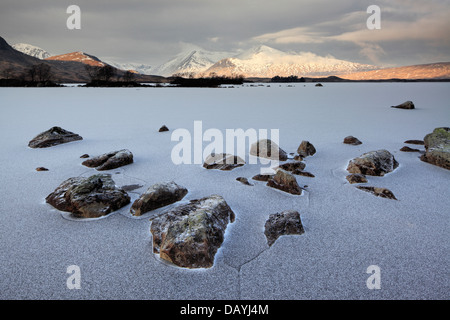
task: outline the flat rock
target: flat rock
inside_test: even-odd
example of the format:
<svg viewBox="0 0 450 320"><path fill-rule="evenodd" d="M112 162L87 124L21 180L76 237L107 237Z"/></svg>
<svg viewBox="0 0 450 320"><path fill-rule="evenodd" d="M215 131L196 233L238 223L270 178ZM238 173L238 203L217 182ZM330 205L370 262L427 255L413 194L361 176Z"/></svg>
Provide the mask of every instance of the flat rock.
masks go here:
<svg viewBox="0 0 450 320"><path fill-rule="evenodd" d="M407 101L403 103L395 106L391 106L392 108L409 109L415 109L414 103L411 101Z"/></svg>
<svg viewBox="0 0 450 320"><path fill-rule="evenodd" d="M252 186L254 185L250 183L247 178L243 177L239 177L235 179L245 185Z"/></svg>
<svg viewBox="0 0 450 320"><path fill-rule="evenodd" d="M358 189L371 193L376 196L384 198L392 199L397 200L393 193L388 189L369 186L356 186Z"/></svg>
<svg viewBox="0 0 450 320"><path fill-rule="evenodd" d="M298 155L299 155L304 158L308 156L311 156L315 154L316 152L316 150L314 146L308 141L302 141L297 150Z"/></svg>
<svg viewBox="0 0 450 320"><path fill-rule="evenodd" d="M122 150L106 153L84 161L82 165L92 168L95 168L100 171L114 169L126 165L133 163L133 155L130 151L126 149L122 149Z"/></svg>
<svg viewBox="0 0 450 320"><path fill-rule="evenodd" d="M368 181L364 174L351 174L347 176L346 177L346 178L350 184L361 183L367 183Z"/></svg>
<svg viewBox="0 0 450 320"><path fill-rule="evenodd" d="M159 183L153 185L148 188L146 192L142 194L139 198L135 200L130 209L130 213L135 216L139 216L145 213L168 205L176 202L182 199L188 192L186 188L179 185L172 181L171 182Z"/></svg>
<svg viewBox="0 0 450 320"><path fill-rule="evenodd" d="M265 231L264 231L267 241L268 245L271 246L280 236L287 235L300 235L305 232L303 226L301 222L300 214L296 211L291 210L287 210L280 213L271 214L265 224Z"/></svg>
<svg viewBox="0 0 450 320"><path fill-rule="evenodd" d="M405 146L401 148L400 151L405 152L420 152L420 150L418 149L414 149L407 146Z"/></svg>
<svg viewBox="0 0 450 320"><path fill-rule="evenodd" d="M203 167L207 169L216 169L228 171L244 165L245 161L238 156L233 155L224 153L211 153L205 160Z"/></svg>
<svg viewBox="0 0 450 320"><path fill-rule="evenodd" d="M436 129L431 133L426 135L424 139L425 150L426 150L425 154L421 156L421 160L440 167L450 170L450 127L441 127Z"/></svg>
<svg viewBox="0 0 450 320"><path fill-rule="evenodd" d="M84 154L79 157L81 158L89 158L89 154Z"/></svg>
<svg viewBox="0 0 450 320"><path fill-rule="evenodd" d="M304 170L306 166L307 165L303 162L299 161L293 161L291 162L286 162L278 167L282 169L291 172L295 170Z"/></svg>
<svg viewBox="0 0 450 320"><path fill-rule="evenodd" d="M343 143L346 144L355 145L359 145L363 143L360 140L353 136L348 136L344 138Z"/></svg>
<svg viewBox="0 0 450 320"><path fill-rule="evenodd" d="M258 174L252 177L253 180L266 182L275 175L272 174Z"/></svg>
<svg viewBox="0 0 450 320"><path fill-rule="evenodd" d="M251 145L250 152L251 155L266 158L275 160L284 161L288 159L287 153L282 149L274 142L269 139L261 139Z"/></svg>
<svg viewBox="0 0 450 320"><path fill-rule="evenodd" d="M74 133L61 128L62 127L54 126L48 130L39 134L30 141L29 142L28 146L32 148L45 148L54 146L78 140L82 140L82 137Z"/></svg>
<svg viewBox="0 0 450 320"><path fill-rule="evenodd" d="M357 173L365 175L376 176L383 176L387 173L391 172L398 167L398 163L394 157L389 151L383 149L380 150L368 152L350 161L346 170L350 173Z"/></svg>
<svg viewBox="0 0 450 320"><path fill-rule="evenodd" d="M276 173L273 177L269 178L267 182L267 186L281 190L285 192L290 193L296 195L301 195L302 190L298 184L296 179L293 175L286 171L282 169L277 169Z"/></svg>
<svg viewBox="0 0 450 320"><path fill-rule="evenodd" d="M182 268L209 268L213 266L215 254L222 244L224 240L224 236L228 223L233 222L235 218L234 213L223 198L218 195L211 195L211 196L196 200L191 200L189 204L180 205L166 212L152 221L150 230L153 236L153 253L159 254L160 258Z"/></svg>
<svg viewBox="0 0 450 320"><path fill-rule="evenodd" d="M36 171L48 171L50 170L44 167L38 167L37 169L36 167Z"/></svg>
<svg viewBox="0 0 450 320"><path fill-rule="evenodd" d="M83 177L76 177L67 179L50 194L46 198L46 202L61 211L71 212L75 217L82 218L95 218L103 216L117 210L130 203L130 198L126 192L122 189L117 187L110 174L97 174L87 178Z"/></svg>
<svg viewBox="0 0 450 320"><path fill-rule="evenodd" d="M406 144L411 144L420 145L424 145L424 141L422 140L407 140L403 142Z"/></svg>

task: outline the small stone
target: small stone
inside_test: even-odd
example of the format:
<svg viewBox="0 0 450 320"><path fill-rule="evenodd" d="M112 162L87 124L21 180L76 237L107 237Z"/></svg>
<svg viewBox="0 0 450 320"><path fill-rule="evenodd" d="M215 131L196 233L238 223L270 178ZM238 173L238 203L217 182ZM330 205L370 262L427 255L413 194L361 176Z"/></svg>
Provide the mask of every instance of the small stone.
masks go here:
<svg viewBox="0 0 450 320"><path fill-rule="evenodd" d="M305 163L298 161L294 161L296 162L288 162L281 165L278 167L284 170L292 172L292 171L297 170L301 170L305 169L306 165Z"/></svg>
<svg viewBox="0 0 450 320"><path fill-rule="evenodd" d="M164 132L169 131L168 127L164 125L159 129L159 132Z"/></svg>
<svg viewBox="0 0 450 320"><path fill-rule="evenodd" d="M351 136L347 136L346 138L345 136L343 143L346 144L355 145L359 145L363 143L358 139L355 137Z"/></svg>
<svg viewBox="0 0 450 320"><path fill-rule="evenodd" d="M252 177L253 180L266 182L275 175L272 174L258 174Z"/></svg>
<svg viewBox="0 0 450 320"><path fill-rule="evenodd" d="M239 177L235 179L245 185L253 186L253 184L249 183L248 179L244 177Z"/></svg>
<svg viewBox="0 0 450 320"><path fill-rule="evenodd" d="M424 145L424 141L422 140L408 140L406 141L403 142L407 144Z"/></svg>
<svg viewBox="0 0 450 320"><path fill-rule="evenodd" d="M84 154L79 157L81 158L89 158L89 155L88 154Z"/></svg>
<svg viewBox="0 0 450 320"><path fill-rule="evenodd" d="M346 177L350 184L359 183L367 183L368 181L364 174L351 174Z"/></svg>
<svg viewBox="0 0 450 320"><path fill-rule="evenodd" d="M29 142L28 146L32 148L45 148L54 146L78 140L82 140L82 137L74 133L61 128L62 127L55 126L46 131L41 133L34 138Z"/></svg>
<svg viewBox="0 0 450 320"><path fill-rule="evenodd" d="M426 150L425 154L421 156L421 160L441 167L450 170L450 127L441 127L439 128L435 128L433 132L426 135L424 139L425 149Z"/></svg>
<svg viewBox="0 0 450 320"><path fill-rule="evenodd" d="M36 171L48 171L50 170L44 167L38 167L37 169L36 167Z"/></svg>
<svg viewBox="0 0 450 320"><path fill-rule="evenodd" d="M305 232L300 218L300 214L296 211L291 210L287 210L280 213L271 214L265 224L265 231L264 231L267 241L268 245L271 246L280 236L287 235L300 235Z"/></svg>
<svg viewBox="0 0 450 320"><path fill-rule="evenodd" d="M219 154L211 153L205 160L203 167L207 169L216 169L228 171L244 165L245 161L238 156L230 155L232 154L218 153Z"/></svg>
<svg viewBox="0 0 450 320"><path fill-rule="evenodd" d="M317 87L322 87L324 86L320 83L318 83L314 86Z"/></svg>
<svg viewBox="0 0 450 320"><path fill-rule="evenodd" d="M315 175L309 172L297 169L293 171L292 170L292 174L297 175L313 178L315 177Z"/></svg>
<svg viewBox="0 0 450 320"><path fill-rule="evenodd" d="M115 169L119 167L133 163L133 155L130 151L126 149L122 149L122 150L106 153L83 162L82 165L92 168L95 168L100 171L107 170Z"/></svg>
<svg viewBox="0 0 450 320"><path fill-rule="evenodd" d="M414 103L411 101L407 101L403 103L395 106L391 106L392 108L409 109L415 109Z"/></svg>
<svg viewBox="0 0 450 320"><path fill-rule="evenodd" d="M384 188L373 187L369 186L357 186L356 188L373 194L376 196L391 199L397 200L393 193L388 189Z"/></svg>

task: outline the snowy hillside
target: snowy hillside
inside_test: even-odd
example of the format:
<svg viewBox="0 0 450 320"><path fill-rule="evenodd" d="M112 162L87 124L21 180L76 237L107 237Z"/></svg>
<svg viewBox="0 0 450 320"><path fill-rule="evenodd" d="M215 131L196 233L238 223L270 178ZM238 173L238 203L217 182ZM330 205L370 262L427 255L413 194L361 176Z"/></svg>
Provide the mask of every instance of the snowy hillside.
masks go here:
<svg viewBox="0 0 450 320"><path fill-rule="evenodd" d="M43 59L47 58L51 56L51 54L45 50L39 47L32 45L23 43L13 44L12 46L14 49L21 52L39 59Z"/></svg>
<svg viewBox="0 0 450 320"><path fill-rule="evenodd" d="M105 61L105 62L114 67L121 70L126 70L134 71L138 73L148 75L152 74L152 68L151 66L146 64L132 63L120 63L109 61Z"/></svg>

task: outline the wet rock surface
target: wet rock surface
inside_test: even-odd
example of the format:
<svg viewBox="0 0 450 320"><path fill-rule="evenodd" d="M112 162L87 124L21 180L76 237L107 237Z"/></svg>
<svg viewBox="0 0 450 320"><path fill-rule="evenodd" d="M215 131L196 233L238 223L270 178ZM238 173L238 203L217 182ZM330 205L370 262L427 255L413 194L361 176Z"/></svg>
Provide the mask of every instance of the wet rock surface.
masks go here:
<svg viewBox="0 0 450 320"><path fill-rule="evenodd" d="M82 140L82 137L75 133L66 130L58 126L54 126L48 130L39 134L30 141L29 142L28 146L32 148L45 148L54 146L74 141Z"/></svg>
<svg viewBox="0 0 450 320"><path fill-rule="evenodd" d="M81 164L83 165L100 171L114 169L133 163L133 155L128 149L123 149L118 151L114 151L97 156L91 159L86 160Z"/></svg>
<svg viewBox="0 0 450 320"><path fill-rule="evenodd" d="M75 217L82 218L95 218L103 216L117 210L130 203L130 198L126 192L122 189L117 187L110 174L98 174L87 178L79 177L69 178L62 183L50 194L46 198L46 202L61 211L71 212Z"/></svg>
<svg viewBox="0 0 450 320"><path fill-rule="evenodd" d="M355 158L349 162L347 169L348 173L357 173L365 175L376 176L383 176L387 173L391 172L397 168L399 164L394 157L389 151L383 149L381 150L373 151L365 153L359 157Z"/></svg>
<svg viewBox="0 0 450 320"><path fill-rule="evenodd" d="M280 236L287 235L300 235L305 232L302 224L299 212L291 210L287 210L280 213L271 214L265 224L265 229L264 233L266 237L268 245L271 246Z"/></svg>
<svg viewBox="0 0 450 320"><path fill-rule="evenodd" d="M425 150L426 150L425 154L421 156L421 160L440 167L450 170L450 127L442 127L441 128L437 128L431 133L426 135L424 139Z"/></svg>
<svg viewBox="0 0 450 320"><path fill-rule="evenodd" d="M171 182L157 183L148 188L146 192L141 195L138 199L134 201L130 209L130 213L135 216L139 216L145 213L168 205L176 202L184 198L184 196L189 192L186 188L179 185L172 181Z"/></svg>
<svg viewBox="0 0 450 320"><path fill-rule="evenodd" d="M181 205L170 210L153 220L150 230L153 236L153 253L159 254L160 258L183 268L209 268L213 266L215 254L222 244L224 240L224 236L228 223L233 222L235 218L234 213L223 198L218 195L211 195L211 196L196 200L191 200L189 204Z"/></svg>

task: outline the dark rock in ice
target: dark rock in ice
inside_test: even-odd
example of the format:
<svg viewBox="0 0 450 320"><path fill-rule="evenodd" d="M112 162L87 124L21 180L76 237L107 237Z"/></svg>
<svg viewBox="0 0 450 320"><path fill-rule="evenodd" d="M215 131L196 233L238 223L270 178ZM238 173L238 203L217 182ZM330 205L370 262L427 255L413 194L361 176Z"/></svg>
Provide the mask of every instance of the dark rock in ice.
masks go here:
<svg viewBox="0 0 450 320"><path fill-rule="evenodd" d="M266 235L268 245L271 246L280 236L287 235L300 235L305 232L301 221L300 214L296 211L291 210L287 210L280 213L271 214L265 224L265 237Z"/></svg>
<svg viewBox="0 0 450 320"><path fill-rule="evenodd" d="M278 167L282 169L291 172L295 170L304 170L306 166L306 164L302 162L298 161L294 161L296 162L286 162Z"/></svg>
<svg viewBox="0 0 450 320"><path fill-rule="evenodd" d="M44 167L38 167L37 169L36 167L36 171L48 171L50 170Z"/></svg>
<svg viewBox="0 0 450 320"><path fill-rule="evenodd" d="M380 150L368 152L350 161L346 170L350 173L357 173L365 175L376 176L383 176L387 173L391 172L398 167L398 163L394 157L389 151L383 149Z"/></svg>
<svg viewBox="0 0 450 320"><path fill-rule="evenodd" d="M275 175L272 174L258 174L252 177L253 180L266 182Z"/></svg>
<svg viewBox="0 0 450 320"><path fill-rule="evenodd" d="M318 83L314 86L317 87L322 87L324 86L320 83Z"/></svg>
<svg viewBox="0 0 450 320"><path fill-rule="evenodd" d="M409 109L415 109L414 103L411 101L407 101L403 103L395 106L391 106L392 108Z"/></svg>
<svg viewBox="0 0 450 320"><path fill-rule="evenodd" d="M76 177L67 179L50 194L46 198L46 202L61 211L71 212L75 217L84 218L95 218L103 216L117 210L130 203L130 198L126 192L122 189L117 187L110 174L98 174L87 178L81 177Z"/></svg>
<svg viewBox="0 0 450 320"><path fill-rule="evenodd" d="M346 138L345 136L343 143L346 144L355 145L359 145L363 143L360 140L353 136L347 136Z"/></svg>
<svg viewBox="0 0 450 320"><path fill-rule="evenodd" d="M207 169L216 169L228 171L244 165L245 161L238 156L230 155L232 154L218 153L219 154L211 153L205 160L203 167Z"/></svg>
<svg viewBox="0 0 450 320"><path fill-rule="evenodd" d="M305 157L314 155L316 152L316 150L314 146L308 141L302 141L300 145L297 150L297 152L301 157L305 158Z"/></svg>
<svg viewBox="0 0 450 320"><path fill-rule="evenodd" d="M401 148L400 151L405 152L420 152L420 150L418 149L414 149L407 146L405 146Z"/></svg>
<svg viewBox="0 0 450 320"><path fill-rule="evenodd" d="M388 189L384 188L373 187L369 186L357 186L356 188L373 194L376 196L391 199L397 200L393 193Z"/></svg>
<svg viewBox="0 0 450 320"><path fill-rule="evenodd" d="M302 190L298 184L296 179L293 175L286 171L282 169L278 169L273 177L269 178L268 183L267 181L267 186L281 190L285 192L290 193L296 195L301 195L302 191Z"/></svg>
<svg viewBox="0 0 450 320"><path fill-rule="evenodd" d="M193 200L188 204L180 205L166 212L152 221L150 230L153 236L153 253L159 254L160 258L183 268L209 268L213 266L215 255L217 251L223 243L225 231L229 222L233 222L235 218L234 213L223 198L217 194L197 200Z"/></svg>
<svg viewBox="0 0 450 320"><path fill-rule="evenodd" d="M134 201L133 205L131 206L130 213L135 216L139 216L145 213L168 205L176 202L182 199L188 192L188 190L172 181L171 182L157 183L148 188L146 192L141 195L138 199Z"/></svg>
<svg viewBox="0 0 450 320"><path fill-rule="evenodd" d="M251 145L250 152L251 155L274 160L284 161L288 159L287 153L282 149L274 142L269 139L261 139Z"/></svg>
<svg viewBox="0 0 450 320"><path fill-rule="evenodd" d="M81 164L91 168L95 168L100 171L114 169L126 165L133 163L133 155L130 151L126 149L122 149L122 150L110 152L93 158L85 161Z"/></svg>
<svg viewBox="0 0 450 320"><path fill-rule="evenodd" d="M163 125L159 130L159 132L165 132L170 130L166 127L168 126Z"/></svg>
<svg viewBox="0 0 450 320"><path fill-rule="evenodd" d="M89 158L89 155L88 154L84 154L79 157L81 158Z"/></svg>
<svg viewBox="0 0 450 320"><path fill-rule="evenodd" d="M425 154L421 156L421 160L440 167L450 170L450 127L441 127L439 128L435 128L433 132L426 135L424 139L425 149L426 150Z"/></svg>
<svg viewBox="0 0 450 320"><path fill-rule="evenodd" d="M253 186L253 184L249 183L248 179L244 177L239 177L235 179L245 185Z"/></svg>
<svg viewBox="0 0 450 320"><path fill-rule="evenodd" d="M28 146L32 148L45 148L54 146L78 140L82 140L82 137L72 132L66 130L56 126L48 130L39 134L29 142Z"/></svg>
<svg viewBox="0 0 450 320"><path fill-rule="evenodd" d="M422 140L408 140L406 141L403 142L407 144L424 145L424 141Z"/></svg>
<svg viewBox="0 0 450 320"><path fill-rule="evenodd" d="M350 184L359 183L367 183L368 181L364 174L351 174L346 177L346 178Z"/></svg>

